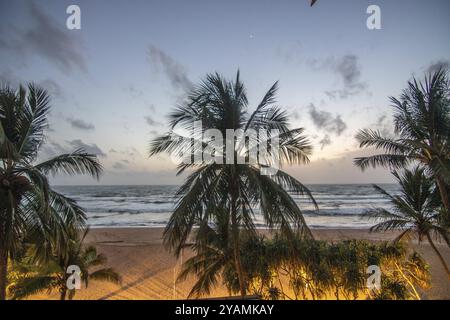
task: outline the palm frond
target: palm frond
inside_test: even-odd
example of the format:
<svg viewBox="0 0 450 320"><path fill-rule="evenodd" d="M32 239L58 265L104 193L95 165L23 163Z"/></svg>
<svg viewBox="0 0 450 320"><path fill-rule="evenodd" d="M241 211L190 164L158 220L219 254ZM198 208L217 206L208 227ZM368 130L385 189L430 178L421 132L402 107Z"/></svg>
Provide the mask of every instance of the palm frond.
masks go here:
<svg viewBox="0 0 450 320"><path fill-rule="evenodd" d="M18 116L17 127L19 134L19 138L17 146L18 153L30 161L35 159L38 150L44 139L44 130L48 127L47 116L50 109L50 98L48 94L45 90L38 87L33 84L28 84L28 90L27 101L21 101L23 104L19 113L15 114Z"/></svg>
<svg viewBox="0 0 450 320"><path fill-rule="evenodd" d="M69 154L65 154L59 155L53 158L39 164L35 165L35 168L41 172L46 175L50 173L53 175L58 175L56 174L63 173L69 175L88 174L97 179L98 179L102 171L102 167L96 155L91 154L87 153L82 149L78 149L73 152Z"/></svg>
<svg viewBox="0 0 450 320"><path fill-rule="evenodd" d="M25 277L18 280L8 288L11 296L13 300L23 299L38 293L52 289L56 287L56 278L53 276L37 276L33 277Z"/></svg>
<svg viewBox="0 0 450 320"><path fill-rule="evenodd" d="M90 280L94 280L98 281L109 282L120 285L122 281L122 278L114 269L110 268L103 268L92 272L89 276Z"/></svg>

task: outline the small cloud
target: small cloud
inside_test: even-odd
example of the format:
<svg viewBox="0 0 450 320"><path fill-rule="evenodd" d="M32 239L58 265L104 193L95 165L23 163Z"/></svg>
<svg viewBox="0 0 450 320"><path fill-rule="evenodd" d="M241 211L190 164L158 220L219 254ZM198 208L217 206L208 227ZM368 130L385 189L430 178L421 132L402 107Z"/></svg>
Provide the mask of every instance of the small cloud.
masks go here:
<svg viewBox="0 0 450 320"><path fill-rule="evenodd" d="M124 89L124 91L130 94L132 98L136 99L142 97L143 95L143 91L139 89L137 89L134 85L130 85Z"/></svg>
<svg viewBox="0 0 450 320"><path fill-rule="evenodd" d="M49 138L47 142L42 147L42 151L41 156L45 158L46 157L53 157L62 154L66 154L71 153L77 149L82 148L87 153L96 155L102 157L106 157L106 154L95 144L88 144L79 139L74 140L70 141L66 141L66 144L62 145L62 144L56 142Z"/></svg>
<svg viewBox="0 0 450 320"><path fill-rule="evenodd" d="M119 170L121 170L126 169L126 165L122 162L116 162L115 164L114 162L113 168Z"/></svg>
<svg viewBox="0 0 450 320"><path fill-rule="evenodd" d="M156 121L150 116L146 116L144 117L148 125L153 126L159 126L162 124Z"/></svg>
<svg viewBox="0 0 450 320"><path fill-rule="evenodd" d="M186 71L184 66L183 66L162 50L154 45L151 45L148 52L152 63L156 66L162 66L164 72L170 81L172 85L175 89L191 90L193 88L193 84L187 76Z"/></svg>
<svg viewBox="0 0 450 320"><path fill-rule="evenodd" d="M51 17L42 11L41 7L33 2L29 2L29 19L31 26L28 30L22 30L12 26L0 30L0 48L11 51L18 55L25 56L30 56L39 55L54 64L63 71L67 72L77 68L86 72L86 65L81 42L79 38L75 36L73 32L69 33L65 26L57 22Z"/></svg>
<svg viewBox="0 0 450 320"><path fill-rule="evenodd" d="M84 121L85 120L72 118L66 118L67 122L74 128L82 130L94 130L95 128L96 127L92 124Z"/></svg>
<svg viewBox="0 0 450 320"><path fill-rule="evenodd" d="M430 64L427 69L427 73L434 73L439 70L442 69L447 70L449 69L450 61L448 60L440 60Z"/></svg>
<svg viewBox="0 0 450 320"><path fill-rule="evenodd" d="M331 140L329 135L327 133L319 142L319 143L321 146L321 150L323 150L325 146L327 146L331 144Z"/></svg>
<svg viewBox="0 0 450 320"><path fill-rule="evenodd" d="M41 151L41 156L45 158L48 158L56 156L60 154L64 154L69 153L69 151L58 143L53 141L49 138L47 142L42 147Z"/></svg>
<svg viewBox="0 0 450 320"><path fill-rule="evenodd" d="M326 59L322 61L317 59L310 59L308 63L312 68L319 69L330 70L337 75L338 75L342 82L343 88L335 90L328 90L324 93L331 99L346 99L367 90L368 84L362 81L361 78L362 73L359 61L359 57L353 54L349 54L338 58L332 57Z"/></svg>
<svg viewBox="0 0 450 320"><path fill-rule="evenodd" d="M63 91L61 87L58 83L51 79L47 79L37 82L37 85L42 88L46 90L52 97L63 98Z"/></svg>
<svg viewBox="0 0 450 320"><path fill-rule="evenodd" d="M385 137L390 137L394 135L393 132L393 124L390 120L386 114L383 114L378 117L376 122L371 127L376 128L374 129L380 131L381 135Z"/></svg>
<svg viewBox="0 0 450 320"><path fill-rule="evenodd" d="M314 104L310 104L308 112L315 126L319 129L326 130L329 132L335 132L338 136L342 134L342 132L346 130L347 126L345 122L342 119L340 115L333 116L330 112L319 110L316 108Z"/></svg>
<svg viewBox="0 0 450 320"><path fill-rule="evenodd" d="M73 149L77 149L82 148L85 152L96 155L102 157L106 157L106 154L95 144L87 144L82 141L83 140L77 139L75 140L69 141L67 142Z"/></svg>
<svg viewBox="0 0 450 320"><path fill-rule="evenodd" d="M294 120L299 120L301 117L298 111L296 110L291 113L293 114L291 114Z"/></svg>
<svg viewBox="0 0 450 320"><path fill-rule="evenodd" d="M14 72L9 69L5 70L3 70L0 74L0 84L7 84L12 87L18 87L21 81L16 75ZM1 44L0 46L1 48Z"/></svg>

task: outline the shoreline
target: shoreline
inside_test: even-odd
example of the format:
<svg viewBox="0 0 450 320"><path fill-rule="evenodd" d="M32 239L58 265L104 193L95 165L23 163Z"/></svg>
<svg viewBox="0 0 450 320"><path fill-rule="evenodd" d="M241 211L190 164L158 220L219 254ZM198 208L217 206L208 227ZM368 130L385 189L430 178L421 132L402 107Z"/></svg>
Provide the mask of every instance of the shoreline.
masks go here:
<svg viewBox="0 0 450 320"><path fill-rule="evenodd" d="M128 225L120 226L97 226L87 225L91 231L95 230L122 229L157 229L164 230L166 226L126 226ZM369 232L370 227L353 226L333 226L329 227L325 226L315 226L313 227L309 227L310 230L352 230L365 231ZM268 227L262 227L258 226L254 228L257 230L265 230L269 231L272 230Z"/></svg>
<svg viewBox="0 0 450 320"><path fill-rule="evenodd" d="M180 268L181 259L177 259L165 249L162 243L162 236L163 228L131 227L121 228L92 228L86 239L86 244L95 245L99 253L104 254L108 259L107 266L113 268L122 275L123 281L121 285L91 281L88 288L83 288L76 294L75 299L88 299L92 300L119 299L144 300L155 299L185 299L195 280L192 277L181 283L174 281ZM426 242L419 245L415 241L410 245L421 254L430 265L432 280L432 288L422 294L422 299L450 299L450 282L430 246ZM340 228L318 229L311 228L316 239L330 241L338 241L354 239L362 239L370 241L386 241L394 239L398 232L376 233L369 233L367 229L346 229ZM208 297L221 297L228 296L228 291L219 284ZM450 264L450 249L442 244L437 244L446 261ZM58 299L58 293L54 291L51 295L41 294L31 297L35 299ZM185 253L185 258L190 253Z"/></svg>

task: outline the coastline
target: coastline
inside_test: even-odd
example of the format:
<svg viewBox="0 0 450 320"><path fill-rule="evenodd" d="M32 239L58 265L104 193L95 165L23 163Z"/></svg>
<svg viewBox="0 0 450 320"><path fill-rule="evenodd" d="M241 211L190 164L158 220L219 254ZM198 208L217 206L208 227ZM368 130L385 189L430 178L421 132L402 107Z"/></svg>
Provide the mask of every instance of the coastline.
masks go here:
<svg viewBox="0 0 450 320"><path fill-rule="evenodd" d="M180 267L180 262L162 246L162 236L163 228L128 228L92 228L86 239L86 243L97 247L98 251L108 258L108 266L112 267L122 275L123 279L122 285L92 281L87 288L82 288L76 295L75 299L129 299L133 300L162 299L185 299L195 279L190 278L183 282L174 284L174 280ZM412 247L420 253L430 265L432 277L432 288L422 294L422 299L450 299L450 282L447 278L443 269L430 246L424 242L419 246L414 240ZM312 229L315 238L330 241L336 241L354 239L363 239L371 241L393 240L398 232L378 233L369 233L367 229L349 229L335 228L324 229ZM229 295L226 289L219 286L211 293L210 297L221 297ZM58 293L54 292L50 295L42 294L31 297L35 299L58 299ZM450 263L450 249L443 245L437 245L445 258Z"/></svg>

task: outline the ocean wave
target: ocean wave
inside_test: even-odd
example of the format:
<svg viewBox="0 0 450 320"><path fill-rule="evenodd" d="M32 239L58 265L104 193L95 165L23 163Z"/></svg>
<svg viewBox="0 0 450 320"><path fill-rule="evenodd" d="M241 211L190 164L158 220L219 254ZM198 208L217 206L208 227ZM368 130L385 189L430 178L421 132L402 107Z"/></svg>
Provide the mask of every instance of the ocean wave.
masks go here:
<svg viewBox="0 0 450 320"><path fill-rule="evenodd" d="M173 186L65 186L55 188L60 192L74 199L86 210L88 217L88 223L93 226L115 227L138 226L165 226L175 207L174 195L178 187ZM313 185L309 187L319 206L319 211L315 211L311 202L306 196L292 195L304 214L308 224L313 227L323 227L330 226L335 227L370 226L370 222L361 216L364 211L375 206L389 208L389 204L387 200L375 192L371 185ZM265 226L263 219L256 208L255 225L260 228ZM397 185L383 185L388 191L395 194L398 190Z"/></svg>

